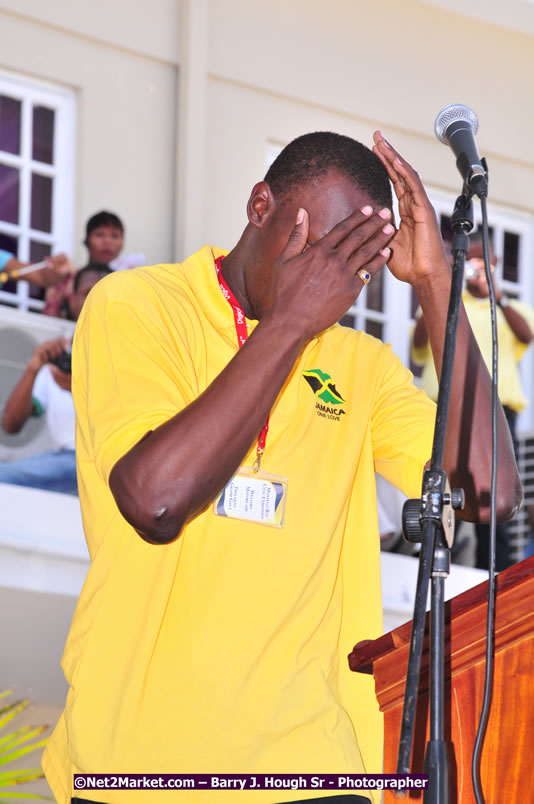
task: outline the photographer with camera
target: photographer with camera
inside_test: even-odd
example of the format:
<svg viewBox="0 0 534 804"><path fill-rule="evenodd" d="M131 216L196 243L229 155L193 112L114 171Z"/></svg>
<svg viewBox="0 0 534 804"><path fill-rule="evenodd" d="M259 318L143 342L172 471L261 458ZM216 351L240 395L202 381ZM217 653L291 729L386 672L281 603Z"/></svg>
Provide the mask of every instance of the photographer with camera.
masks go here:
<svg viewBox="0 0 534 804"><path fill-rule="evenodd" d="M494 275L493 281L497 307L497 327L499 350L499 384L498 393L510 431L517 461L516 419L529 403L522 387L519 365L525 351L534 338L534 309L524 302L507 296L500 287ZM492 366L492 342L489 289L484 267L482 233L478 230L470 234L468 257L465 274L466 284L462 299L472 329L488 369ZM437 400L438 383L424 317L419 314L413 334L411 356L414 363L423 367L422 378L422 388L432 400ZM514 563L513 548L508 523L502 522L497 524L496 537L496 571L504 570ZM476 546L475 567L487 570L489 566L489 524L480 522L475 524ZM498 260L490 242L490 267L493 275ZM457 548L463 545L459 540L452 550L453 562ZM459 524L457 520L457 536Z"/></svg>
<svg viewBox="0 0 534 804"><path fill-rule="evenodd" d="M48 428L55 444L55 449L11 462L0 463L0 482L72 494L77 494L77 485L75 451L75 414L71 391L70 339L57 338L38 345L7 402L2 417L2 427L6 433L17 434L31 416L40 416L46 413ZM92 262L77 272L74 281L74 292L69 301L70 310L73 320L77 320L89 291L104 276L112 272L106 264Z"/></svg>

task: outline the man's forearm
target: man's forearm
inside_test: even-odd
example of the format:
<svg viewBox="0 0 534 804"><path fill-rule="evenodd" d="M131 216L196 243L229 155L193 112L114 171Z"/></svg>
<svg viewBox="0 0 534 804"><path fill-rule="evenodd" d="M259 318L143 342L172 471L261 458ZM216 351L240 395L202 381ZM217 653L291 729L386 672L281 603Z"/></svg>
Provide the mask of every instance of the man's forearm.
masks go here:
<svg viewBox="0 0 534 804"><path fill-rule="evenodd" d="M517 339L523 343L528 344L532 341L533 335L531 330L526 320L512 305L509 304L500 308L508 325Z"/></svg>
<svg viewBox="0 0 534 804"><path fill-rule="evenodd" d="M413 334L413 344L415 348L421 348L425 347L428 343L428 336L425 322L423 314L417 319Z"/></svg>
<svg viewBox="0 0 534 804"><path fill-rule="evenodd" d="M176 538L185 524L212 500L230 479L252 446L294 364L303 345L302 339L289 329L266 319L260 323L236 355L199 398L147 436L117 462L110 475L110 487L121 512L146 540L155 543L167 543Z"/></svg>

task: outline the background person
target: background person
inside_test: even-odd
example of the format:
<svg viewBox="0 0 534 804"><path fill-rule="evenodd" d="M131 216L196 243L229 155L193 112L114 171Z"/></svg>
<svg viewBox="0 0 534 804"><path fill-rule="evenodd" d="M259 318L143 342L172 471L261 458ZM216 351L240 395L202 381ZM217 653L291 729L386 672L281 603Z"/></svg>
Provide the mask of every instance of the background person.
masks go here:
<svg viewBox="0 0 534 804"><path fill-rule="evenodd" d="M86 225L86 236L84 242L88 250L90 260L108 263L113 270L123 270L138 267L144 264L145 258L143 254L121 254L124 244L124 226L121 219L113 213L106 211L101 211L90 218Z"/></svg>
<svg viewBox="0 0 534 804"><path fill-rule="evenodd" d="M78 323L74 341L73 386L77 416L77 452L82 514L92 562L78 604L62 663L70 686L68 703L46 748L42 764L59 804L71 802L74 772L111 772L121 768L202 773L379 772L384 745L372 679L351 674L346 658L355 642L381 634L380 559L374 468L412 497L420 490L422 470L430 454L436 408L387 346L366 334L335 324L386 262L396 278L413 284L432 323L430 339L439 366L446 318L442 300L450 285L450 273L432 208L415 171L376 133L375 152L347 137L320 131L290 142L250 193L245 231L230 253L208 245L180 265L158 266L113 275L93 291ZM445 466L453 484L467 487L466 517L488 516L481 492L488 487L490 462L486 427L490 417L489 380L464 314L461 322ZM521 494L503 413L499 408L499 437L508 483L499 485L499 515L511 515ZM218 791L217 802L273 804L273 791ZM466 397L475 399L478 413L467 454L459 435ZM111 804L131 803L131 792L105 790L87 796ZM179 791L180 801L213 804L212 791ZM394 231L389 173L399 199L400 229ZM165 793L137 790L136 800L152 804ZM276 802L301 800L303 791L284 790ZM467 360L482 369L465 377ZM307 796L336 801L330 792ZM252 493L261 503L249 508Z"/></svg>
<svg viewBox="0 0 534 804"><path fill-rule="evenodd" d="M56 338L37 346L22 376L7 401L2 418L2 427L6 433L15 434L19 432L30 417L46 414L48 427L55 445L55 449L10 462L0 462L0 482L72 494L77 494L75 450L75 414L71 390L70 355L70 339ZM112 272L109 267L100 263L90 263L76 273L74 280L74 290L69 302L72 319L77 320L88 293L101 278Z"/></svg>
<svg viewBox="0 0 534 804"><path fill-rule="evenodd" d="M534 310L525 303L508 297L499 287L495 276L496 258L492 247L490 247L490 260L494 283L497 308L497 327L499 351L499 378L498 393L509 426L517 457L516 416L527 406L527 400L522 388L519 369L520 360L533 338L534 326ZM471 235L466 266L472 269L472 273L466 272L466 284L462 299L473 331L486 364L491 371L492 361L492 344L489 291L484 267L482 233L479 229ZM432 400L437 400L438 382L428 338L424 316L419 314L413 334L411 356L414 363L423 366L422 387ZM496 570L502 570L513 564L509 529L506 523L497 525ZM489 525L479 522L475 525L476 539L476 568L489 569Z"/></svg>
<svg viewBox="0 0 534 804"><path fill-rule="evenodd" d="M88 250L88 261L107 264L113 270L123 270L144 265L145 259L143 254L121 255L124 243L124 226L121 219L115 214L104 210L90 217L86 225L86 233L84 243ZM44 313L58 317L69 317L69 300L73 287L73 277L67 277L61 283L47 291Z"/></svg>

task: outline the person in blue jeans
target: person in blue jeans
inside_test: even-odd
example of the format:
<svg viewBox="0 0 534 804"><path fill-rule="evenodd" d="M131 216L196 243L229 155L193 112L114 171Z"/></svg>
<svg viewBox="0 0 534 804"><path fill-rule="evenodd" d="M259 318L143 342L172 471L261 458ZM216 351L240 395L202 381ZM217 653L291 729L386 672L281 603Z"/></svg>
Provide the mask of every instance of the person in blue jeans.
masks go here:
<svg viewBox="0 0 534 804"><path fill-rule="evenodd" d="M30 487L77 495L77 483L75 449L75 413L71 390L70 357L70 339L56 338L37 346L23 374L7 401L2 418L2 427L6 433L15 434L21 430L30 417L46 415L49 430L55 445L54 449L11 462L0 463L0 483ZM77 320L86 297L94 285L112 269L102 263L90 263L76 273L74 284L74 292L69 301L72 318Z"/></svg>

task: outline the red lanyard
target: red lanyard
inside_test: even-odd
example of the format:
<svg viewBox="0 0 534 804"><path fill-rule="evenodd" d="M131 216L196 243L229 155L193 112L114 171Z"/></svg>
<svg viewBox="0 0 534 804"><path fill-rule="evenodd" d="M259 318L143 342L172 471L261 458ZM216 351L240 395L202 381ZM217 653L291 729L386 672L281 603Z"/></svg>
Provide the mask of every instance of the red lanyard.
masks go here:
<svg viewBox="0 0 534 804"><path fill-rule="evenodd" d="M225 280L221 271L221 263L225 256L220 256L215 261L215 266L218 280L221 291L233 310L234 320L239 349L244 344L248 336L248 332L244 312ZM255 473L259 470L263 454L265 450L266 441L269 425L269 415L258 437L256 453L256 459L253 466Z"/></svg>

